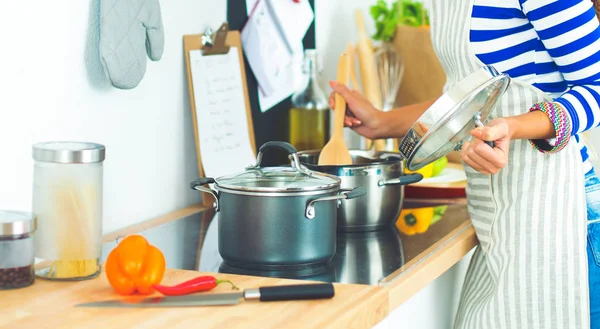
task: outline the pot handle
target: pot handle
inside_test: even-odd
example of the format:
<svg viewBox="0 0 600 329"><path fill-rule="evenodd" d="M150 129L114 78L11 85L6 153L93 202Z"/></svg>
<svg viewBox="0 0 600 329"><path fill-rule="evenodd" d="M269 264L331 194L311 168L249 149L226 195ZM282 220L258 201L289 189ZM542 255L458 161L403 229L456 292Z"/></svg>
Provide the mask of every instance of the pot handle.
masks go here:
<svg viewBox="0 0 600 329"><path fill-rule="evenodd" d="M270 141L265 143L259 148L259 153L263 153L266 149L271 148L281 148L285 150L290 154L298 153L294 146L286 142L280 141Z"/></svg>
<svg viewBox="0 0 600 329"><path fill-rule="evenodd" d="M342 189L342 195L346 195L345 199L353 199L364 195L367 193L365 189L361 187L357 187L353 189Z"/></svg>
<svg viewBox="0 0 600 329"><path fill-rule="evenodd" d="M263 144L259 149L257 156L257 160L255 166L250 166L245 169L249 170L253 170L261 168L261 165L263 154L267 149L272 148L280 148L285 150L289 153L291 160L291 166L299 172L306 175L311 175L311 172L308 171L300 166L300 162L298 157L296 148L292 145L286 142L280 141L270 141Z"/></svg>
<svg viewBox="0 0 600 329"><path fill-rule="evenodd" d="M219 211L219 204L218 193L209 188L204 187L203 185L211 184L215 183L215 182L214 178L199 178L190 183L190 187L191 189L200 191L206 193L211 194L215 199L214 207L217 212Z"/></svg>
<svg viewBox="0 0 600 329"><path fill-rule="evenodd" d="M345 199L351 199L356 198L362 196L366 194L366 190L361 187L357 187L351 190L341 189L342 193L338 195L332 196L323 197L314 199L315 200L310 201L306 208L305 215L308 219L313 219L316 215L315 206L314 208L315 203L319 202L330 201L335 201Z"/></svg>
<svg viewBox="0 0 600 329"><path fill-rule="evenodd" d="M406 185L419 182L423 179L423 175L419 173L415 173L411 174L405 175L395 179L381 180L377 183L381 187L393 185Z"/></svg>

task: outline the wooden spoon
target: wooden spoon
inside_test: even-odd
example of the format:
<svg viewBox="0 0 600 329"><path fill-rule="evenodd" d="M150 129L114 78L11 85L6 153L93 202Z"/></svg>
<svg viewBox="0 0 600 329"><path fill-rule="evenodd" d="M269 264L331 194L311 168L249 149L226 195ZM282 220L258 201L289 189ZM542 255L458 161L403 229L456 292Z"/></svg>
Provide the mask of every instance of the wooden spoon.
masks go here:
<svg viewBox="0 0 600 329"><path fill-rule="evenodd" d="M322 150L319 157L318 165L345 165L352 164L352 159L345 143L343 134L345 111L346 113L346 102L343 97L336 93L335 97L334 128L332 136L329 141ZM346 85L348 84L349 74L349 57L345 52L340 55L338 65L337 78L337 82Z"/></svg>
<svg viewBox="0 0 600 329"><path fill-rule="evenodd" d="M379 80L377 72L377 68L373 45L365 27L365 20L361 9L355 9L355 22L358 34L358 40L356 50L359 62L359 68L362 84L362 91L366 98L378 109L382 109L382 99ZM374 140L366 139L366 147L374 153L376 151L381 151L385 150L385 140Z"/></svg>

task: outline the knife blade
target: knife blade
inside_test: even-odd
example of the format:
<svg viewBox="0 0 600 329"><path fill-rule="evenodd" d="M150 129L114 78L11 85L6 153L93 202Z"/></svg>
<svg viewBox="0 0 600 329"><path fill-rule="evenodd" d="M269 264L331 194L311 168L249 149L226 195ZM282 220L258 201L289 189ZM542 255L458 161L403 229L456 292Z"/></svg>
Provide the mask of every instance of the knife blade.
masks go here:
<svg viewBox="0 0 600 329"><path fill-rule="evenodd" d="M333 284L329 283L323 284L308 284L294 285L272 286L261 287L252 289L246 289L240 292L231 293L209 294L205 293L181 296L164 296L136 299L108 300L85 303L74 305L78 307L122 308L140 308L173 307L212 306L233 305L238 304L242 299L247 300L257 300L263 302L279 301L300 300L329 299L335 295Z"/></svg>

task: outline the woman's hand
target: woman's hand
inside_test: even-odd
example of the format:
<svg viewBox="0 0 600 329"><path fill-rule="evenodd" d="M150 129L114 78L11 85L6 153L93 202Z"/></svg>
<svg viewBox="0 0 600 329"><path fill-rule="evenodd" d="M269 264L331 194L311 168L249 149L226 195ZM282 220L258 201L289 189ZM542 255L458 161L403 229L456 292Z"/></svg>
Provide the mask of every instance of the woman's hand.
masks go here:
<svg viewBox="0 0 600 329"><path fill-rule="evenodd" d="M330 85L333 90L329 97L329 104L332 109L335 109L335 95L336 93L345 99L349 113L347 113L344 119L345 126L351 128L359 134L369 139L377 139L381 138L383 125L384 120L381 119L383 112L376 109L359 91L353 90L349 90L346 85L340 84L330 80Z"/></svg>
<svg viewBox="0 0 600 329"><path fill-rule="evenodd" d="M465 163L474 169L484 174L495 174L505 167L508 161L508 157L512 133L507 120L500 118L489 122L487 126L477 128L472 131L473 138L471 142L464 142L461 152L461 157ZM483 141L493 141L495 146L492 148Z"/></svg>

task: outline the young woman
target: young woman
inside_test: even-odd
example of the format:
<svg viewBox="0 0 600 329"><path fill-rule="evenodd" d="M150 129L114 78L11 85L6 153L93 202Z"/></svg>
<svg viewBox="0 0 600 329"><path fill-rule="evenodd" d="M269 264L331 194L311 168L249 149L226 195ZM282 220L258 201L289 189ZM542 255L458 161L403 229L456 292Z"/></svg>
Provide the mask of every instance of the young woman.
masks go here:
<svg viewBox="0 0 600 329"><path fill-rule="evenodd" d="M471 47L479 59L522 81L530 81L536 87L547 93L554 100L541 105L551 107L558 107L566 129L557 131L548 125L552 120L540 120L539 125L545 123L546 127L534 125L527 136L514 136L514 120L494 120L491 128L479 129L473 133L477 147L467 147L460 153L466 164L482 173L495 173L504 167L510 139L518 138L533 138L532 145L543 153L554 153L561 150L561 145L568 143L571 136L575 136L575 140L580 146L585 176L588 228L587 249L591 322L591 329L600 329L600 222L600 181L596 175L588 155L587 148L578 134L600 125L600 31L598 19L590 1L563 0L556 2L522 1L521 13L505 8L506 4L499 1L485 1L475 0L470 36ZM513 25L512 30L498 27L509 17L516 18L523 16L527 18L537 35L537 41L530 37L522 37ZM544 47L536 50L535 62L522 59L526 42L540 42ZM489 148L482 147L482 140L502 139L501 145L508 145L505 149L494 152ZM557 137L552 140L538 139L542 135L546 137ZM538 135L532 137L530 133L538 131ZM527 69L532 64L536 65Z"/></svg>
<svg viewBox="0 0 600 329"><path fill-rule="evenodd" d="M600 70L597 66L599 28L591 2L582 0L430 0L431 35L435 50L447 74L446 89L484 64L491 64L514 79L493 113L487 128L474 131L474 140L464 145L461 153L466 164L468 207L480 244L474 255L466 277L454 328L590 328L590 318L586 240L586 205L583 173L592 167L580 160L588 153L578 142L569 142L568 137L597 125L600 115L591 121L583 121L591 107L598 108L595 93ZM346 124L369 139L402 137L414 122L433 101L383 113L378 111L358 93L332 82L333 90L344 97L353 116L346 118ZM529 140L534 141L539 149L555 153L550 156L531 147ZM495 148L490 148L481 139L495 140Z"/></svg>

